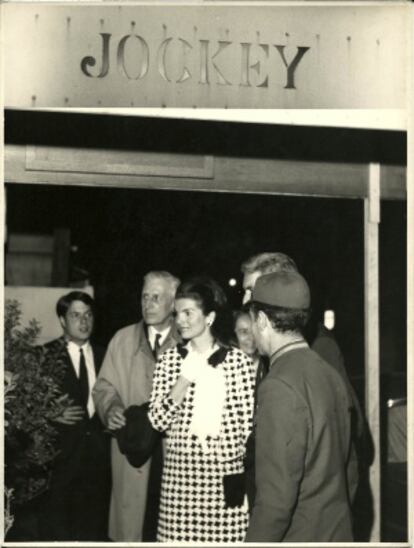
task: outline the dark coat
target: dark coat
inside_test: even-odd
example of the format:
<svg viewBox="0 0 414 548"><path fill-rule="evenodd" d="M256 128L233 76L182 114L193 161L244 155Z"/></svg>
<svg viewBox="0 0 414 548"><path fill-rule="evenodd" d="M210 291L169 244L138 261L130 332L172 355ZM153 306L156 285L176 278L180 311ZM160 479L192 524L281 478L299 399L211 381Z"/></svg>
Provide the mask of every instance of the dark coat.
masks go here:
<svg viewBox="0 0 414 548"><path fill-rule="evenodd" d="M346 385L350 397L352 401L352 415L351 430L352 444L350 457L347 470L349 490L351 502L354 500L361 476L371 463L372 453L368 446L369 440L368 426L357 396L348 376L343 355L333 333L320 324L317 335L312 344L311 347L321 358L333 367L342 377Z"/></svg>
<svg viewBox="0 0 414 548"><path fill-rule="evenodd" d="M333 542L352 541L351 519L346 471L350 450L351 424L350 411L351 403L345 384L338 373L309 348L302 348L289 351L276 358L259 388L256 437L256 500L246 538L247 542Z"/></svg>
<svg viewBox="0 0 414 548"><path fill-rule="evenodd" d="M58 443L59 454L56 459L52 477L53 482L69 483L72 477L78 473L79 467L85 465L82 461L83 450L87 442L93 446L93 457L97 467L107 468L109 464L109 436L104 433L104 427L96 412L90 419L85 408L85 414L82 420L72 425L66 425L58 423L53 423L59 434ZM66 365L65 372L60 388L63 394L68 394L72 405L77 405L85 407L82 398L79 381L77 377L68 352L64 338L60 337L46 344L45 349L52 352L56 357L60 357ZM96 374L97 376L103 360L105 350L101 347L92 345Z"/></svg>
<svg viewBox="0 0 414 548"><path fill-rule="evenodd" d="M40 519L41 541L105 541L108 518L110 475L109 445L110 437L106 434L97 412L90 419L81 396L80 384L75 371L63 337L45 344L46 351L50 351L55 359L61 361L66 365L63 379L59 383L62 394L68 394L72 405L84 406L85 412L83 419L71 425L54 423L59 435L57 444L58 454L54 461L51 476L50 487L45 497ZM96 373L98 373L104 353L103 349L92 345Z"/></svg>
<svg viewBox="0 0 414 548"><path fill-rule="evenodd" d="M268 372L269 366L268 359L260 356L255 379L254 392L254 408L253 429L246 442L246 455L245 459L246 479L246 492L250 510L253 508L256 490L255 481L255 432L258 389L260 384L263 380Z"/></svg>

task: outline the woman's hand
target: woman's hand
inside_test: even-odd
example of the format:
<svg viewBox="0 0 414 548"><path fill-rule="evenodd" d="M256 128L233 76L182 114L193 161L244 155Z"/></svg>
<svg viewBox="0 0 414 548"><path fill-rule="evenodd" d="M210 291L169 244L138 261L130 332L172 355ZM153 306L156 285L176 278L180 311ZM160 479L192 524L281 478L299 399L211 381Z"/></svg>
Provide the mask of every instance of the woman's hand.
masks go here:
<svg viewBox="0 0 414 548"><path fill-rule="evenodd" d="M185 397L187 390L191 383L192 382L181 374L178 378L170 393L170 396L176 404L180 405Z"/></svg>

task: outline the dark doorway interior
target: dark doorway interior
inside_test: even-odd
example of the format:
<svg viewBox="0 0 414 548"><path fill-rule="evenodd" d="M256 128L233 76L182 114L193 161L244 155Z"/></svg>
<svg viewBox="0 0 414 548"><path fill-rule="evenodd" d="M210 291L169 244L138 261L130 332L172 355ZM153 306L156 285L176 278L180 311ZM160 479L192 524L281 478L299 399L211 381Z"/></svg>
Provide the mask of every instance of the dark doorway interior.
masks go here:
<svg viewBox="0 0 414 548"><path fill-rule="evenodd" d="M206 273L215 277L226 288L229 299L234 307L240 306L241 288L240 263L252 254L266 250L280 250L292 256L311 284L314 309L333 307L337 316L337 331L350 373L356 375L363 373L363 305L363 205L361 200L346 200L188 192L18 185L7 185L7 232L52 234L55 228L63 227L71 230L71 270L73 279L79 270L87 272L95 288L99 309L97 336L104 344L118 328L136 320L139 313L139 286L141 277L150 269L167 269L182 278L198 273ZM405 222L405 204L398 202L384 202L382 206L381 239L381 289L383 365L386 370L399 371L405 370ZM228 285L229 278L236 278L238 283L234 288Z"/></svg>
<svg viewBox="0 0 414 548"><path fill-rule="evenodd" d="M51 234L58 228L69 229L71 238L70 279L78 281L80 271L86 274L95 288L98 309L97 338L105 344L117 329L136 320L139 315L139 284L144 273L152 269L167 269L181 277L202 272L214 276L226 289L230 301L236 308L240 303L240 263L259 251L278 250L291 255L311 285L314 308L332 307L336 311L338 340L345 356L346 366L361 398L364 394L364 245L362 200L292 197L268 195L207 193L110 188L7 184L7 233ZM193 153L245 157L336 162L370 163L406 165L406 134L398 132L203 122L51 113L7 111L5 118L6 144L29 144ZM388 398L406 397L406 247L407 239L406 202L389 201L381 203L380 245L380 293L382 404L385 411ZM384 529L383 540L406 540L406 483L396 494L388 487L397 485L391 474L383 474L386 480L383 519L386 528L390 509L394 509L402 527ZM385 417L381 426L382 440L386 440ZM228 285L229 278L237 278L238 284L233 288Z"/></svg>

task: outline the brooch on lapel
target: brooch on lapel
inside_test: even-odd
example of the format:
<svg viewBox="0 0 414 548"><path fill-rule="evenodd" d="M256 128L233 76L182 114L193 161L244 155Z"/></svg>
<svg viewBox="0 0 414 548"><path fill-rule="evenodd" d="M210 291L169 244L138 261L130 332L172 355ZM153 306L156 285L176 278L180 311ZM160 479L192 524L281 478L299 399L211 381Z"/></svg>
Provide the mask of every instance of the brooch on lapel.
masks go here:
<svg viewBox="0 0 414 548"><path fill-rule="evenodd" d="M223 347L225 346L220 346L216 351L211 354L207 361L210 366L215 367L225 361L229 348ZM188 354L188 349L182 344L177 344L177 351L183 360Z"/></svg>
<svg viewBox="0 0 414 548"><path fill-rule="evenodd" d="M223 362L226 358L227 354L229 350L228 348L221 346L208 358L208 362L211 366L216 367Z"/></svg>

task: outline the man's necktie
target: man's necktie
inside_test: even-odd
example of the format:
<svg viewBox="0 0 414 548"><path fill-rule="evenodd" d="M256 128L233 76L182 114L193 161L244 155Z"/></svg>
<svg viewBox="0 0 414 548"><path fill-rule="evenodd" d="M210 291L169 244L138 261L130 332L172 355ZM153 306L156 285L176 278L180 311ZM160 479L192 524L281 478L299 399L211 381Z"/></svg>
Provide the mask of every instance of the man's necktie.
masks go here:
<svg viewBox="0 0 414 548"><path fill-rule="evenodd" d="M89 387L87 371L86 367L86 363L82 348L80 348L79 374L79 378L80 388L83 402L86 408L87 407L89 396Z"/></svg>
<svg viewBox="0 0 414 548"><path fill-rule="evenodd" d="M161 334L159 333L157 333L155 337L153 351L154 357L157 361L161 346L160 342L161 338Z"/></svg>

